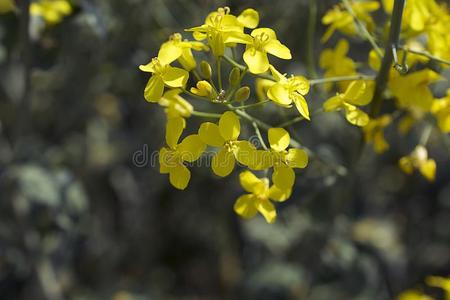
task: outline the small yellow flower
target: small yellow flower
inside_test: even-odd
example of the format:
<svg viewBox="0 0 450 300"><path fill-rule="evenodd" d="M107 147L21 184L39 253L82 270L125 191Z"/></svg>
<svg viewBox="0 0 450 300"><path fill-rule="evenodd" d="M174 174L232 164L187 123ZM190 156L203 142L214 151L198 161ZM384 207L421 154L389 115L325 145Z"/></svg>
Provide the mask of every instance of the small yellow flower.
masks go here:
<svg viewBox="0 0 450 300"><path fill-rule="evenodd" d="M62 21L64 17L72 13L72 7L69 1L65 0L39 0L39 1L31 3L30 8L30 14L37 16L42 17L47 24L52 25L56 24Z"/></svg>
<svg viewBox="0 0 450 300"><path fill-rule="evenodd" d="M177 88L184 87L189 77L189 73L185 70L177 67L173 67L169 65L172 61L168 60L163 55L162 59L158 57L157 58L153 58L151 62L146 65L142 65L139 67L141 71L153 73L150 79L148 82L144 92L144 96L147 101L152 102L158 102L163 94L165 85L171 88Z"/></svg>
<svg viewBox="0 0 450 300"><path fill-rule="evenodd" d="M287 190L293 187L295 180L295 173L293 168L305 168L308 163L308 154L302 149L290 148L292 149L287 150L290 143L290 135L284 128L270 128L268 132L268 136L270 147L270 152L271 160L274 170L272 177L274 185L283 190Z"/></svg>
<svg viewBox="0 0 450 300"><path fill-rule="evenodd" d="M191 87L190 91L194 94L202 97L206 97L210 99L212 99L216 97L215 92L213 88L209 82L204 80L203 80L196 82L196 87Z"/></svg>
<svg viewBox="0 0 450 300"><path fill-rule="evenodd" d="M360 80L351 82L344 94L339 93L335 96L327 100L323 105L324 110L325 112L344 110L347 121L354 125L363 127L369 123L369 116L363 111L359 109L356 105L362 106L367 104L371 101L373 93L373 89L374 85L372 81L364 81Z"/></svg>
<svg viewBox="0 0 450 300"><path fill-rule="evenodd" d="M448 89L447 92L447 96L441 99L435 99L433 102L431 109L432 114L434 115L437 120L439 128L440 128L443 133L449 133L450 131L450 89Z"/></svg>
<svg viewBox="0 0 450 300"><path fill-rule="evenodd" d="M179 117L187 118L191 116L191 112L193 111L193 106L189 102L179 95L183 91L180 89L173 89L165 92L162 98L158 102L160 106L166 107L165 111L168 118L172 118Z"/></svg>
<svg viewBox="0 0 450 300"><path fill-rule="evenodd" d="M189 170L184 164L184 162L192 162L197 160L204 151L206 146L196 134L190 135L184 138L181 143L177 143L185 127L185 120L180 117L168 119L166 127L166 142L168 147L161 148L159 155L160 169L160 173L165 174L169 173L169 182L176 188L182 190L186 188L190 180L191 175Z"/></svg>
<svg viewBox="0 0 450 300"><path fill-rule="evenodd" d="M341 38L334 49L326 49L321 53L319 63L320 67L325 70L324 76L327 78L330 77L340 76L355 75L356 73L356 66L352 59L346 56L349 50L349 44L347 40ZM342 92L348 87L349 82L344 81L339 83L339 87ZM329 83L324 86L326 90L330 90L334 84Z"/></svg>
<svg viewBox="0 0 450 300"><path fill-rule="evenodd" d="M371 119L367 125L363 127L364 136L367 143L372 143L374 148L375 152L382 153L388 149L389 149L389 145L386 140L384 136L384 130L392 121L392 117L389 115L384 115L376 119Z"/></svg>
<svg viewBox="0 0 450 300"><path fill-rule="evenodd" d="M437 287L443 289L445 292L445 298L446 300L450 300L450 277L448 278L437 276L430 276L426 279L426 283L430 286Z"/></svg>
<svg viewBox="0 0 450 300"><path fill-rule="evenodd" d="M270 200L281 202L287 200L291 194L291 190L286 190L284 191L273 185L274 186L269 187L269 180L266 178L257 178L251 171L245 171L240 174L240 182L245 191L250 193L239 197L234 205L234 210L237 214L246 219L253 218L258 212L262 214L265 219L268 223L272 223L276 221L277 214L274 206Z"/></svg>
<svg viewBox="0 0 450 300"><path fill-rule="evenodd" d="M326 42L333 34L337 30L347 35L351 36L356 35L357 31L353 17L342 5L335 5L332 9L327 12L322 19L322 23L329 26L326 32L322 38L322 42ZM370 14L372 12L379 9L380 6L378 1L351 1L351 6L356 16L360 21L364 23L369 32L373 32L375 28L375 24Z"/></svg>
<svg viewBox="0 0 450 300"><path fill-rule="evenodd" d="M245 62L248 66L251 73L258 74L266 72L269 68L269 62L267 52L277 57L284 59L291 59L292 57L289 49L284 45L277 39L276 34L272 29L268 28L259 28L252 31L251 35L253 39L251 44L247 44L246 49L244 53L243 58Z"/></svg>
<svg viewBox="0 0 450 300"><path fill-rule="evenodd" d="M240 123L238 117L232 111L226 111L221 117L218 125L210 122L202 123L199 129L198 134L203 142L209 145L220 149L213 158L212 163L212 169L215 174L221 177L224 177L230 174L234 169L236 160L241 163L246 165L251 155L253 155L255 148L249 141L237 141L240 134Z"/></svg>
<svg viewBox="0 0 450 300"><path fill-rule="evenodd" d="M426 112L430 111L434 98L429 86L430 84L439 80L440 78L439 74L431 70L427 69L408 74L404 76L394 73L397 76L392 76L388 86L396 98L399 106L402 108L417 108Z"/></svg>
<svg viewBox="0 0 450 300"><path fill-rule="evenodd" d="M268 89L267 94L268 98L278 104L285 107L290 107L293 102L299 112L305 119L310 120L309 113L308 105L304 96L309 92L310 86L309 81L305 77L301 76L292 76L288 78L284 75L280 73L270 64L270 69L273 76L276 81L277 82Z"/></svg>
<svg viewBox="0 0 450 300"><path fill-rule="evenodd" d="M228 7L220 8L216 11L209 14L206 18L204 24L191 28L185 30L193 32L193 36L197 41L201 41L207 39L207 42L215 56L222 56L224 53L225 46L232 46L236 43L242 43L246 44L251 43L252 40L250 36L244 33L244 27L256 25L255 24L256 19L254 13L247 13L249 12L244 10L245 14L241 16L240 20L235 16L230 14L230 10ZM253 14L253 17L248 17Z"/></svg>
<svg viewBox="0 0 450 300"><path fill-rule="evenodd" d="M159 51L158 56L160 60L172 62L178 59L183 68L189 71L196 68L196 62L194 58L191 50L202 51L207 51L208 47L201 42L193 41L183 40L181 34L177 33L171 35L168 41L162 44Z"/></svg>
<svg viewBox="0 0 450 300"><path fill-rule="evenodd" d="M428 159L428 153L425 147L419 144L410 155L402 157L399 161L399 166L405 173L409 175L413 173L414 169L418 169L423 176L429 181L434 181L435 177L436 169L436 162L432 159Z"/></svg>
<svg viewBox="0 0 450 300"><path fill-rule="evenodd" d="M258 77L255 81L255 89L258 100L262 101L267 99L267 93L270 87L276 83L276 82L271 80L259 78Z"/></svg>

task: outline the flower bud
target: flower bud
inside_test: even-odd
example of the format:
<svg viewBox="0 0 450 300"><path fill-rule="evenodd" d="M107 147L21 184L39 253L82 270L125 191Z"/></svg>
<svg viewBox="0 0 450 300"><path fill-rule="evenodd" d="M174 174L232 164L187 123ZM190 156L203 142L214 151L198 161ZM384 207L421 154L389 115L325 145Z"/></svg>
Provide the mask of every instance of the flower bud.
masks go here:
<svg viewBox="0 0 450 300"><path fill-rule="evenodd" d="M200 64L200 68L202 76L206 79L210 79L212 75L212 70L210 64L206 61L202 60Z"/></svg>
<svg viewBox="0 0 450 300"><path fill-rule="evenodd" d="M250 94L250 88L247 86L243 86L236 91L235 96L235 101L242 102L246 101L249 98Z"/></svg>
<svg viewBox="0 0 450 300"><path fill-rule="evenodd" d="M239 84L240 78L240 72L239 68L235 67L231 70L231 71L229 75L229 83L231 86L235 86Z"/></svg>

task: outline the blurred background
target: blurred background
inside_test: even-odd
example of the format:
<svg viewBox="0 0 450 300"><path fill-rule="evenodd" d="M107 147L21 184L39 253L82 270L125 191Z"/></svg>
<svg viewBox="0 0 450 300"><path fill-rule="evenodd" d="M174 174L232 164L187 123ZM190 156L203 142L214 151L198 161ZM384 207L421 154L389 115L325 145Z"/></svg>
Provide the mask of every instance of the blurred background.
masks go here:
<svg viewBox="0 0 450 300"><path fill-rule="evenodd" d="M159 165L150 163L149 155L164 145L165 116L162 107L145 102L142 94L149 75L138 71L138 64L147 63L170 34L201 24L209 12L227 4L236 15L249 6L260 11L261 26L275 28L279 38L293 53L293 61L274 60L282 71L313 76L318 64L319 53L326 47L333 47L341 36L337 33L325 46L319 42L324 30L319 18L338 1L292 0L288 1L136 0L73 0L74 12L55 26L45 26L41 19L32 16L27 27L26 18L16 11L0 14L0 299L75 300L108 299L118 300L165 299L392 299L404 289L419 288L439 299L444 299L442 291L423 285L424 277L431 275L447 276L450 272L450 156L439 133L431 135L428 150L438 165L436 181L430 184L419 175L405 176L396 165L399 157L408 154L417 143L423 128L420 123L407 135L399 138L394 126L385 133L392 147L384 155L376 155L368 145L358 157L361 130L350 125L338 113L320 114L310 122L298 123L290 129L301 142L321 155L326 164L313 160L307 168L297 173L297 181L292 198L277 207L279 216L276 224L268 225L260 215L251 221L241 220L233 211L234 200L243 193L236 172L224 179L216 178L208 168L191 168L192 178L186 191L179 191L170 186L167 176L159 174ZM271 105L251 111L273 125L297 114ZM363 65L370 49L368 43L352 39L350 56ZM326 98L313 90L307 97L313 112ZM308 23L314 24L313 51L308 54ZM195 131L202 120L193 117L188 120L188 131ZM329 165L342 164L349 172L337 172ZM436 86L436 95L443 96L446 89ZM314 59L315 65L306 66L308 55ZM251 136L252 128L244 128ZM360 72L372 72L362 67Z"/></svg>

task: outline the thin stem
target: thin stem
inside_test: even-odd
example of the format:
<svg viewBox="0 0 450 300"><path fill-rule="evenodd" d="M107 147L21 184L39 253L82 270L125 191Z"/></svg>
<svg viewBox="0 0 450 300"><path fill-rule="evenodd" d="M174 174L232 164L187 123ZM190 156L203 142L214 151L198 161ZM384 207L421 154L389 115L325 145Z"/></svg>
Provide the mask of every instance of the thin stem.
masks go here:
<svg viewBox="0 0 450 300"><path fill-rule="evenodd" d="M192 72L194 76L197 80L198 81L202 80L200 75L199 74L196 69L193 69Z"/></svg>
<svg viewBox="0 0 450 300"><path fill-rule="evenodd" d="M401 29L402 19L405 2L405 0L395 0L391 19L391 23L389 37L388 41L386 45L385 53L382 60L381 67L378 74L376 78L375 89L370 111L370 116L373 117L377 116L380 112L383 100L383 94L386 88L389 79L389 75L393 60L393 56L392 47L398 48L399 41Z"/></svg>
<svg viewBox="0 0 450 300"><path fill-rule="evenodd" d="M398 48L407 52L426 57L431 60L436 62L448 65L450 65L450 61L445 60L441 58L435 56L429 53L430 52L415 50L411 49L406 46L399 46Z"/></svg>
<svg viewBox="0 0 450 300"><path fill-rule="evenodd" d="M346 81L363 80L374 80L376 76L372 75L367 75L359 74L357 75L339 76L326 78L314 79L310 80L309 82L311 86L322 84L338 82Z"/></svg>
<svg viewBox="0 0 450 300"><path fill-rule="evenodd" d="M379 57L382 58L383 54L380 48L375 41L374 37L370 34L365 25L359 19L356 15L348 0L342 0L343 4L346 9L350 14L352 17L356 25L359 29L363 36L367 39L374 49Z"/></svg>
<svg viewBox="0 0 450 300"><path fill-rule="evenodd" d="M223 115L220 114L214 113L203 112L197 111L193 111L192 110L191 115L199 117L212 118L219 118Z"/></svg>
<svg viewBox="0 0 450 300"><path fill-rule="evenodd" d="M315 34L317 19L317 0L309 0L309 11L308 22L307 39L308 43L307 56L307 65L308 73L311 78L317 78L317 74L315 66L314 57L314 48Z"/></svg>
<svg viewBox="0 0 450 300"><path fill-rule="evenodd" d="M217 57L217 77L219 90L219 94L222 90L222 86L221 69L221 64L222 56L218 56L220 57Z"/></svg>
<svg viewBox="0 0 450 300"><path fill-rule="evenodd" d="M252 122L252 124L255 130L255 132L260 142L263 149L265 150L269 149L268 148L264 141L259 128L257 124L255 123L257 122Z"/></svg>
<svg viewBox="0 0 450 300"><path fill-rule="evenodd" d="M247 67L243 65L240 64L231 58L225 55L223 56L222 56L225 60L233 66L238 68L243 71L243 70L247 69ZM270 80L274 80L274 79L271 75L263 73L264 74L254 74L254 76L261 78Z"/></svg>
<svg viewBox="0 0 450 300"><path fill-rule="evenodd" d="M431 135L433 127L432 125L428 124L424 129L421 135L420 139L419 144L423 146L426 146Z"/></svg>
<svg viewBox="0 0 450 300"><path fill-rule="evenodd" d="M259 102L246 105L239 106L235 106L231 107L233 108L229 107L234 110L237 109L243 109L255 107L259 106L264 105L269 102L272 102L269 100L264 100Z"/></svg>
<svg viewBox="0 0 450 300"><path fill-rule="evenodd" d="M298 116L292 119L282 123L276 126L277 127L282 127L280 128L287 127L296 123L306 120L303 116ZM318 114L322 112L323 112L323 108L319 108L310 115L313 116Z"/></svg>

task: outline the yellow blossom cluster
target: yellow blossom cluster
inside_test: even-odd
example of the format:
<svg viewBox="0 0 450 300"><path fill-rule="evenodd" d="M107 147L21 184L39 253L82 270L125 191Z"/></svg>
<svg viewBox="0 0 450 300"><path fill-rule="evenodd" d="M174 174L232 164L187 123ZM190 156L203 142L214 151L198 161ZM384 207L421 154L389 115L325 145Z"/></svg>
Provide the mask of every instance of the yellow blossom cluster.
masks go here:
<svg viewBox="0 0 450 300"><path fill-rule="evenodd" d="M65 17L71 14L73 10L72 6L69 0L36 0L30 2L29 10L30 14L37 17L42 18L44 22L48 25L54 25L60 23L63 19ZM16 6L14 0L0 0L0 13L6 13L15 10Z"/></svg>

